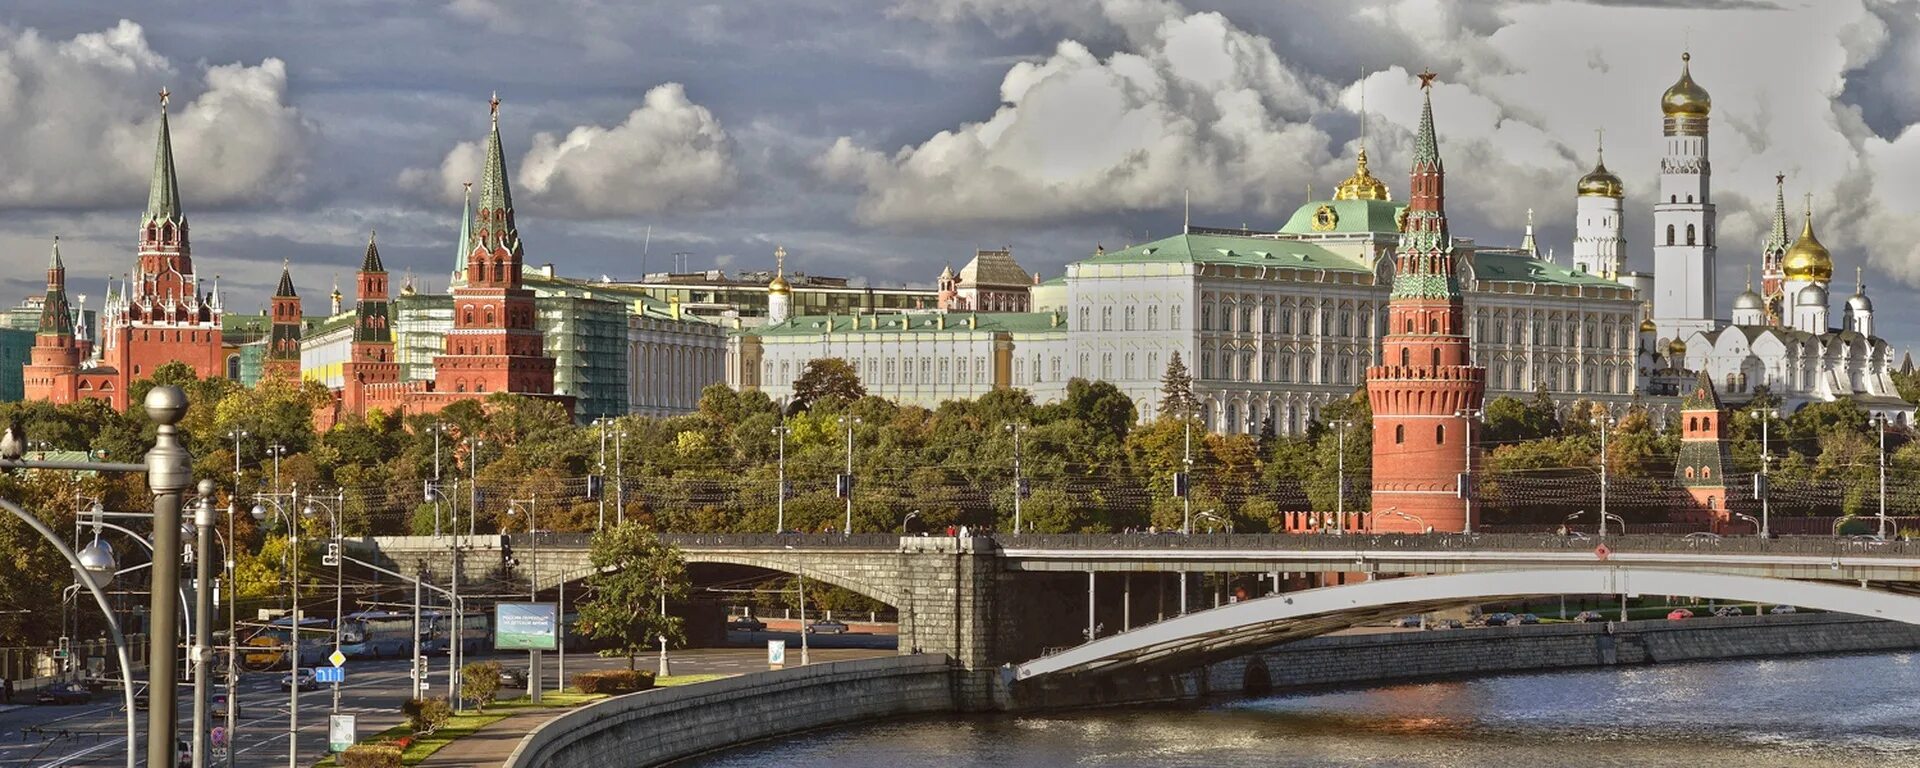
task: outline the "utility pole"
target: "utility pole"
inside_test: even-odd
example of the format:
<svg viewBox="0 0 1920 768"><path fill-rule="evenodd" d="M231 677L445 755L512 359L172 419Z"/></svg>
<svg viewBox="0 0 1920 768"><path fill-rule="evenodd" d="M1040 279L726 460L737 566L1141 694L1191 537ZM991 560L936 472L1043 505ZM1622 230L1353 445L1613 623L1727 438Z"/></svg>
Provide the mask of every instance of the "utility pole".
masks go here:
<svg viewBox="0 0 1920 768"><path fill-rule="evenodd" d="M1344 472L1344 463L1345 453L1344 446L1346 434L1351 422L1345 418L1329 423L1337 429L1337 490L1336 513L1336 528L1335 535L1343 535L1345 527L1344 499L1347 491L1347 484Z"/></svg>
<svg viewBox="0 0 1920 768"><path fill-rule="evenodd" d="M234 466L233 470L234 480L234 492L237 493L241 482L241 440L249 435L247 431L237 429L231 430L228 435L234 442Z"/></svg>
<svg viewBox="0 0 1920 768"><path fill-rule="evenodd" d="M1769 521L1770 515L1770 487L1769 468L1771 456L1769 448L1768 429L1772 414L1766 410L1756 410L1750 413L1755 418L1760 420L1762 428L1762 442L1761 467L1755 490L1762 503L1762 511L1759 534L1762 539L1770 539Z"/></svg>
<svg viewBox="0 0 1920 768"><path fill-rule="evenodd" d="M274 470L273 490L276 495L281 494L280 481L280 460L287 452L287 447L277 443L269 446L269 450L274 460Z"/></svg>
<svg viewBox="0 0 1920 768"><path fill-rule="evenodd" d="M1872 420L1875 424L1879 433L1879 454L1878 458L1879 470L1879 501L1877 533L1879 538L1883 540L1888 538L1886 508L1886 478L1887 460L1886 447L1887 420L1884 413L1876 413Z"/></svg>
<svg viewBox="0 0 1920 768"><path fill-rule="evenodd" d="M783 533L786 529L784 522L784 504L787 493L787 485L785 469L785 448L786 438L791 429L786 426L786 414L783 406L781 413L779 425L772 430L777 437L778 443L776 511L776 533Z"/></svg>
<svg viewBox="0 0 1920 768"><path fill-rule="evenodd" d="M843 535L850 535L851 531L854 493L853 450L854 426L862 422L859 417L840 416L840 421L846 428L846 446L845 457L846 461L843 488L845 499L845 522L843 528Z"/></svg>
<svg viewBox="0 0 1920 768"><path fill-rule="evenodd" d="M1464 471L1460 477L1458 491L1463 501L1464 521L1463 533L1473 534L1472 508L1474 491L1472 481L1473 461L1473 421L1481 415L1482 410L1474 408L1457 410L1455 415L1463 420L1465 427L1464 453L1465 457Z"/></svg>
<svg viewBox="0 0 1920 768"><path fill-rule="evenodd" d="M538 603L537 534L537 494L533 494L525 500L510 499L508 503L508 514L512 515L518 506L524 504L528 518L529 596L529 603ZM529 673L527 681L527 693L531 701L537 704L540 700L541 684L541 652L537 649L529 649Z"/></svg>
<svg viewBox="0 0 1920 768"><path fill-rule="evenodd" d="M615 472L615 478L616 524L624 524L624 464L623 460L624 430L619 429L614 432L616 449Z"/></svg>
<svg viewBox="0 0 1920 768"><path fill-rule="evenodd" d="M199 499L195 514L196 545L193 637L189 657L192 664L193 702L191 755L194 768L206 768L209 759L208 728L208 706L212 683L208 680L212 651L211 619L214 613L212 584L214 571L212 556L215 545L215 526L212 498L217 488L211 479L203 479L198 483Z"/></svg>
<svg viewBox="0 0 1920 768"><path fill-rule="evenodd" d="M182 496L192 485L192 457L176 425L188 412L188 398L179 387L163 386L153 388L144 399L145 412L157 425L155 445L146 455L147 484L152 495L154 518L149 615L149 714L147 748L147 765L158 766L176 764L176 686L179 643L177 624L173 618L181 607L177 604L180 579Z"/></svg>
<svg viewBox="0 0 1920 768"><path fill-rule="evenodd" d="M225 724L227 751L226 768L232 768L234 763L237 717L237 667L237 586L235 581L237 540L236 536L237 496L239 491L237 486L230 495L227 513L229 528L224 552L225 580L227 587L227 611L229 615L229 631L227 677L227 693L229 705L226 709Z"/></svg>
<svg viewBox="0 0 1920 768"><path fill-rule="evenodd" d="M606 448L607 438L606 421L603 416L594 421L600 428L598 471L599 481L603 486L606 473ZM605 525L605 499L604 486L598 491L598 527L604 529Z"/></svg>
<svg viewBox="0 0 1920 768"><path fill-rule="evenodd" d="M1607 441L1612 419L1604 415L1596 418L1595 422L1599 429L1601 449L1600 526L1599 536L1605 538L1605 525L1609 514L1607 509L1609 477ZM1624 536L1626 532L1623 522L1621 532Z"/></svg>
<svg viewBox="0 0 1920 768"><path fill-rule="evenodd" d="M1191 474L1193 466L1191 432L1193 418L1191 396L1186 403L1186 414L1183 420L1183 472L1185 488L1181 494L1183 503L1183 518L1182 535L1190 535L1192 530L1191 487L1192 481ZM1183 571L1182 576L1182 596L1185 592L1185 576Z"/></svg>

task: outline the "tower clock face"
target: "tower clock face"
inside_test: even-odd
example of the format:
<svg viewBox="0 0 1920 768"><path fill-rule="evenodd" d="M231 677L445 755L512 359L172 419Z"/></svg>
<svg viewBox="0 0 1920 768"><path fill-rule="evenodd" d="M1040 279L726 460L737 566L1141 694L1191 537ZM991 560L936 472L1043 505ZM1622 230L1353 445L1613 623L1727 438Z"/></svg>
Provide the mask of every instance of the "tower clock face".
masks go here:
<svg viewBox="0 0 1920 768"><path fill-rule="evenodd" d="M1331 231L1337 226L1338 216L1334 209L1329 205L1322 205L1315 212L1312 226L1315 231Z"/></svg>

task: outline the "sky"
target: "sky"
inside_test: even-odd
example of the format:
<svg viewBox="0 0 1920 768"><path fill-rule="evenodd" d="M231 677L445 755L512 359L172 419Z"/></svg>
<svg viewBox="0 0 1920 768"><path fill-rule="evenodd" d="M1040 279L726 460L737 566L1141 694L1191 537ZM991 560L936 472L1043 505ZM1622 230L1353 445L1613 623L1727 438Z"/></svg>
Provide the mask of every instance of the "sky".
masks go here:
<svg viewBox="0 0 1920 768"><path fill-rule="evenodd" d="M169 87L176 157L200 275L219 275L228 311L259 312L286 261L312 312L336 279L346 287L374 229L387 267L440 291L453 265L462 182L476 180L491 94L501 98L501 127L527 259L575 277L628 279L671 268L767 269L782 244L794 271L929 287L944 264L962 265L977 248L1011 246L1022 265L1050 277L1086 254L1177 232L1188 192L1195 224L1277 228L1297 206L1348 176L1363 128L1373 170L1402 198L1423 68L1439 73L1434 104L1454 233L1489 244L1516 244L1531 207L1542 247L1570 262L1575 180L1593 166L1597 131L1604 131L1607 165L1625 179L1629 268L1651 269L1651 203L1661 149L1659 99L1690 49L1695 80L1713 94L1711 165L1719 213L1721 314L1757 264L1779 172L1796 218L1810 194L1817 232L1836 257L1836 307L1861 266L1884 334L1905 350L1920 342L1920 307L1897 299L1920 284L1920 4L1920 0L1512 0L1474 3L1427 0L735 0L729 2L572 0L89 2L12 0L0 13L0 302L40 293L50 238L60 234L71 290L97 308L106 276L128 272L152 162L159 89Z"/></svg>

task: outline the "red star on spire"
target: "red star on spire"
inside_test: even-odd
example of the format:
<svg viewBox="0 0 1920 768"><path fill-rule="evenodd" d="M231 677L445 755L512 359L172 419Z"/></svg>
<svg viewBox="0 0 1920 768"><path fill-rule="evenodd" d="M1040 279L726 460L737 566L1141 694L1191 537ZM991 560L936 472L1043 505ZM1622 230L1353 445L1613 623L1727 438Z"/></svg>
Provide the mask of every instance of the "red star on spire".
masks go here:
<svg viewBox="0 0 1920 768"><path fill-rule="evenodd" d="M1424 90L1430 90L1434 79L1438 76L1429 69L1418 74L1420 81L1420 87Z"/></svg>

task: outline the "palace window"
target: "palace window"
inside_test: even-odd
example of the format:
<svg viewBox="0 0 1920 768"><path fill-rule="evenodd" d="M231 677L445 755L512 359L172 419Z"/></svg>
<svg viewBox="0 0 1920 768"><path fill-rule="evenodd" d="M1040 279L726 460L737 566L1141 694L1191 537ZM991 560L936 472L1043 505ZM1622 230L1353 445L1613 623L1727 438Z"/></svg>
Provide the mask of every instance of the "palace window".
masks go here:
<svg viewBox="0 0 1920 768"><path fill-rule="evenodd" d="M1405 440L1405 425L1395 425L1394 438L1396 444L1404 444Z"/></svg>
<svg viewBox="0 0 1920 768"><path fill-rule="evenodd" d="M1436 445L1445 445L1445 424L1438 424L1435 429L1435 439Z"/></svg>

